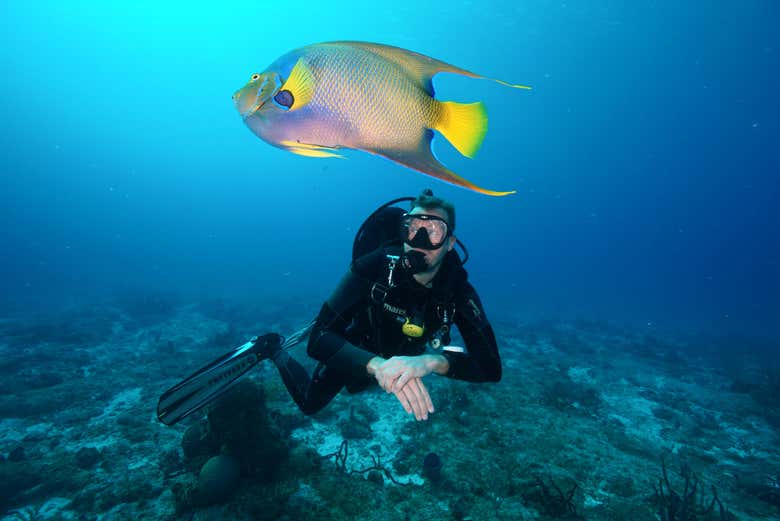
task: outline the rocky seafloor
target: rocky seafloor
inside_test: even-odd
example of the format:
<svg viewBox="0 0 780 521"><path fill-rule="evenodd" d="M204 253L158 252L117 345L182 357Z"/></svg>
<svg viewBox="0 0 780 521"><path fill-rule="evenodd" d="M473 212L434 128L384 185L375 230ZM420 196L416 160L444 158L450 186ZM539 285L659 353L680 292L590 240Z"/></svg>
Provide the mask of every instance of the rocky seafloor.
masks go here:
<svg viewBox="0 0 780 521"><path fill-rule="evenodd" d="M302 311L299 303L249 306L220 301L184 304L171 297L134 295L97 305L75 305L44 316L6 312L0 319L0 514L3 520L526 520L780 520L780 370L776 346L732 338L707 338L590 321L523 321L503 319L494 323L504 364L504 377L498 384L470 384L436 376L425 378L437 411L425 422L415 422L391 396L377 390L353 395L342 393L322 412L307 418L293 404L272 364L264 362L214 406L169 428L156 421L155 408L160 393L206 362L244 342L250 336L269 331L290 332L313 316L315 303ZM304 358L306 349L297 345L291 352Z"/></svg>

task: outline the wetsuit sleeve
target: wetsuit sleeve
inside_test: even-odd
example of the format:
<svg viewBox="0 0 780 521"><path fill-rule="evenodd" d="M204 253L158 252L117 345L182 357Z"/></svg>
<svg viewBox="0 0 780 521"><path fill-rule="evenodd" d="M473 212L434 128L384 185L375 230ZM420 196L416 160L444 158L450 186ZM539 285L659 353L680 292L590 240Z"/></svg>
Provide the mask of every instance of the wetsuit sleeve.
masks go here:
<svg viewBox="0 0 780 521"><path fill-rule="evenodd" d="M372 281L362 276L352 267L341 280L338 286L323 305L315 322L307 348L308 355L332 369L357 377L365 378L368 374L366 368L368 361L377 354L356 346L345 339L345 333L354 318L369 305L369 293Z"/></svg>
<svg viewBox="0 0 780 521"><path fill-rule="evenodd" d="M456 296L456 308L454 321L465 343L467 353L461 353L446 351L442 353L447 359L449 363L449 369L446 376L456 379L473 382L499 382L502 376L502 366L494 333L479 298L472 285L465 280L461 289Z"/></svg>

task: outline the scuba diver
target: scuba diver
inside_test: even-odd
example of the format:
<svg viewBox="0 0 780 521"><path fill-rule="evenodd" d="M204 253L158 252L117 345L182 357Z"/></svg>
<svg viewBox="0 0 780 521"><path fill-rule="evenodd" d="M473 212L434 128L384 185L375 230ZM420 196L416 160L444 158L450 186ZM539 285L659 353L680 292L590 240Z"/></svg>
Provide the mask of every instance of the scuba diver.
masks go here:
<svg viewBox="0 0 780 521"><path fill-rule="evenodd" d="M469 258L465 249L455 236L455 208L450 202L434 196L431 190L425 190L416 198L401 198L383 205L368 218L356 235L351 266L314 320L287 340L274 332L260 336L209 364L163 394L158 404L158 419L169 426L213 400L260 360L269 359L274 363L290 395L303 413L309 415L321 411L344 387L352 394L377 384L388 393L393 393L405 410L419 420L426 420L435 409L423 379L432 373L470 382L498 382L503 374L495 336L479 298L462 265ZM287 350L308 337L307 354L318 362L312 376ZM452 325L457 327L466 347L449 345ZM408 213L391 205L404 200L412 200ZM463 261L455 250L456 243L467 254Z"/></svg>

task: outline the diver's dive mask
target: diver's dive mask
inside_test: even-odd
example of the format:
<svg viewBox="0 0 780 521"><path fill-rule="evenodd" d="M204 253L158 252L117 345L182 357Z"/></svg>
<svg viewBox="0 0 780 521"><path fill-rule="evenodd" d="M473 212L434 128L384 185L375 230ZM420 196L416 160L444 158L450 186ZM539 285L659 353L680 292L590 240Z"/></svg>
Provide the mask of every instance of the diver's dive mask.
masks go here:
<svg viewBox="0 0 780 521"><path fill-rule="evenodd" d="M407 213L402 216L400 226L400 234L403 241L411 247L428 250L434 250L440 248L451 234L447 222L439 216L427 214L411 214Z"/></svg>

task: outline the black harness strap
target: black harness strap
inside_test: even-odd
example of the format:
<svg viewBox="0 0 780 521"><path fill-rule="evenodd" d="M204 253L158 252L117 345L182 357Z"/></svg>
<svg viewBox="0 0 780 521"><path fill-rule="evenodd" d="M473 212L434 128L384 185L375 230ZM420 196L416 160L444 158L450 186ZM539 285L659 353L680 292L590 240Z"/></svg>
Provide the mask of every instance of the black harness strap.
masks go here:
<svg viewBox="0 0 780 521"><path fill-rule="evenodd" d="M399 256L387 254L387 268L388 272L386 285L375 281L370 288L370 299L374 305L369 310L368 316L373 332L373 337L376 346L381 348L381 330L379 326L380 318L385 311L395 314L400 317L408 318L407 311L387 304L386 300L390 291L395 285L393 278L394 272L399 260ZM455 312L455 307L452 290L435 294L436 312L443 325L434 334L429 344L436 349L449 344L451 340L450 331Z"/></svg>

